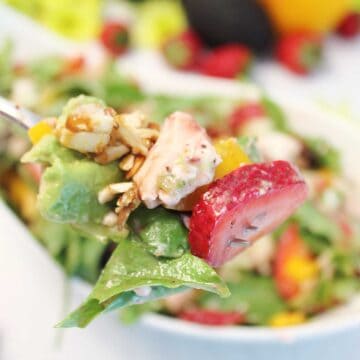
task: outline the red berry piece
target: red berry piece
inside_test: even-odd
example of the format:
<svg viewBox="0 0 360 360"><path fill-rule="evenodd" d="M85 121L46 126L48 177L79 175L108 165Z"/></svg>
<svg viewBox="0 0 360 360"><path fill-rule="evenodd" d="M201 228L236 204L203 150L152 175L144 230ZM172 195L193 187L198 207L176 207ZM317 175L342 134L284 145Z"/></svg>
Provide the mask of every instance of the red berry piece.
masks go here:
<svg viewBox="0 0 360 360"><path fill-rule="evenodd" d="M245 46L238 44L229 44L217 48L203 57L199 67L201 73L211 76L229 78L236 78L246 73L250 66L252 59L251 51Z"/></svg>
<svg viewBox="0 0 360 360"><path fill-rule="evenodd" d="M101 41L103 45L112 55L116 56L120 55L126 51L128 47L129 43L129 36L127 26L121 23L117 22L107 22L103 27L100 37Z"/></svg>
<svg viewBox="0 0 360 360"><path fill-rule="evenodd" d="M258 103L245 103L235 108L235 110L230 114L229 121L229 126L233 134L236 135L240 132L241 129L247 122L257 118L265 117L265 111L262 105Z"/></svg>
<svg viewBox="0 0 360 360"><path fill-rule="evenodd" d="M338 26L336 30L337 34L345 38L352 38L359 34L360 32L360 13L358 12L352 12L345 16Z"/></svg>
<svg viewBox="0 0 360 360"><path fill-rule="evenodd" d="M174 67L180 69L187 70L191 69L195 67L200 54L202 49L202 44L200 38L192 31L188 30L166 42L163 48L163 54L168 63Z"/></svg>
<svg viewBox="0 0 360 360"><path fill-rule="evenodd" d="M219 267L242 251L263 235L273 230L293 213L300 204L306 199L308 192L306 184L296 168L286 161L275 161L270 163L266 163L245 165L212 183L195 206L190 221L189 241L192 254L202 258L214 267Z"/></svg>
<svg viewBox="0 0 360 360"><path fill-rule="evenodd" d="M192 310L187 310L181 313L179 317L184 320L204 325L220 326L241 324L245 321L245 317L242 313L234 311L230 311L226 312L214 310L196 309L190 309Z"/></svg>
<svg viewBox="0 0 360 360"><path fill-rule="evenodd" d="M322 39L319 34L310 32L296 32L285 35L278 43L276 49L276 56L279 62L295 73L302 75L308 74L310 72L316 67L318 66L322 58Z"/></svg>

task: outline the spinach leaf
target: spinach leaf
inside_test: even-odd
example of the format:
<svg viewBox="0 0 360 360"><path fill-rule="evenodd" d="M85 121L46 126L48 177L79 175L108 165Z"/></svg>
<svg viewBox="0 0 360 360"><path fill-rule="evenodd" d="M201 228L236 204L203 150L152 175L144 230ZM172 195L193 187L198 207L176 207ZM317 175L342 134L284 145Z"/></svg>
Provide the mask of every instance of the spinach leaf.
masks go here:
<svg viewBox="0 0 360 360"><path fill-rule="evenodd" d="M224 299L216 297L209 293L204 293L199 300L200 305L205 308L212 309L219 309L225 311L237 311L244 312L246 315L247 322L251 324L267 324L271 317L277 313L284 311L286 309L286 305L278 294L272 278L253 274L242 274L238 283L229 283L228 285L231 295Z"/></svg>
<svg viewBox="0 0 360 360"><path fill-rule="evenodd" d="M188 233L179 216L165 209L160 207L153 209L148 209L144 207L140 207L131 214L128 224L131 228L146 245L148 251L155 256L174 258L181 256L188 248L187 233Z"/></svg>
<svg viewBox="0 0 360 360"><path fill-rule="evenodd" d="M337 239L340 239L342 234L341 230L338 225L333 222L314 207L311 202L307 202L302 205L294 215L294 219L299 223L301 228L313 234L318 237L322 237L326 239L331 243L336 243Z"/></svg>
<svg viewBox="0 0 360 360"><path fill-rule="evenodd" d="M157 258L147 252L142 243L133 234L130 237L120 242L105 267L100 277L85 303L72 313L57 326L62 327L85 326L96 316L105 310L110 311L114 309L139 303L143 303L154 300L160 297L166 296L175 291L179 291L185 287L191 287L214 292L222 296L229 296L229 290L213 269L200 259L188 253L176 259ZM133 290L145 286L152 286L150 295L143 297L138 296Z"/></svg>

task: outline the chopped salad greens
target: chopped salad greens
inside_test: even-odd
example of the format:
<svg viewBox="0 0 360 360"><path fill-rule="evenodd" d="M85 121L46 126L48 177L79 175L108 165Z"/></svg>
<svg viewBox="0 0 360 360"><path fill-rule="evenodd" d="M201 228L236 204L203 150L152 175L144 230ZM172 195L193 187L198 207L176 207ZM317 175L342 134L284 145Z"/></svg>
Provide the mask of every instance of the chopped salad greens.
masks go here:
<svg viewBox="0 0 360 360"><path fill-rule="evenodd" d="M33 147L25 134L0 125L0 178L1 194L25 222L54 259L62 265L69 276L79 276L95 286L83 304L57 325L63 327L84 327L101 313L121 308L121 318L129 323L148 310L204 324L289 326L298 324L335 305L346 301L358 291L360 286L360 241L358 220L347 205L347 180L341 176L341 158L336 149L322 139L303 138L291 130L281 109L266 97L254 104L239 100L209 97L183 97L145 94L134 82L121 75L109 60L95 72L90 70L84 58L45 58L30 64L13 64L9 48L5 47L0 55L0 72L1 94L48 117L29 132ZM310 199L291 216L295 209L285 199L300 205L305 194L302 180L289 162L299 166L310 189ZM262 197L270 188L273 201L285 211L267 209ZM256 204L242 200L249 188L257 194ZM263 226L268 216L279 226L275 228ZM216 200L225 194L225 189L232 192L231 199ZM252 216L248 218L239 215L243 207ZM257 237L261 237L254 245L246 249Z"/></svg>

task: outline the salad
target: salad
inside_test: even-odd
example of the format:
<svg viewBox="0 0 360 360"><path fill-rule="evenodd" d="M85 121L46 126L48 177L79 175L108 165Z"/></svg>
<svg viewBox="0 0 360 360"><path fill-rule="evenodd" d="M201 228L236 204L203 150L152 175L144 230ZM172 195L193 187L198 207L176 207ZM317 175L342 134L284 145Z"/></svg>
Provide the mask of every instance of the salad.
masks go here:
<svg viewBox="0 0 360 360"><path fill-rule="evenodd" d="M95 98L80 96L65 103L67 99L84 91L74 88L63 94L57 87L75 76L57 75L41 86L30 65L23 65L20 75L15 73L4 95L14 97L14 84L25 75L33 83L31 94L37 96L53 86L54 95L46 105L38 98L30 107L43 114L59 114L59 106L66 106L58 118L47 118L29 132L35 146L22 158L27 164L20 164L16 161L29 145L24 134L5 131L1 160L1 183L5 197L27 223L33 232L70 275L77 275L95 284L94 289L85 303L62 322L61 326L85 326L99 313L125 307L122 311L122 320L131 321L145 311L154 311L192 321L214 325L239 324L280 326L295 324L349 298L359 287L359 241L356 219L346 207L346 185L341 177L340 159L336 151L322 140L301 138L289 129L280 109L266 97L254 103L226 99L188 98L146 95L134 83L118 75L99 81L113 64L107 64L97 78L88 79L85 68L76 68L75 75L85 83L93 81L101 85L96 91L85 93L105 99L107 104ZM264 235L253 247L245 248L256 238L271 230L286 218L305 197L305 183L288 160L301 168L309 186L311 200L270 235ZM109 84L117 81L118 100L109 101L115 92L110 90L107 97L99 95ZM257 197L241 199L247 186L257 190ZM225 206L217 201L225 191L230 193ZM274 187L276 196L265 202L268 191ZM247 210L235 217L238 224L232 224L234 214L239 214L239 205ZM12 153L14 139L24 147L16 146L17 153ZM191 144L191 157L187 157L189 139ZM234 181L239 192L231 193ZM220 214L221 220L213 219L225 208L224 215ZM216 205L221 211L208 211ZM41 176L39 196L35 198ZM117 136L111 134L116 126ZM163 126L157 125L166 118ZM263 221L271 214L269 222Z"/></svg>

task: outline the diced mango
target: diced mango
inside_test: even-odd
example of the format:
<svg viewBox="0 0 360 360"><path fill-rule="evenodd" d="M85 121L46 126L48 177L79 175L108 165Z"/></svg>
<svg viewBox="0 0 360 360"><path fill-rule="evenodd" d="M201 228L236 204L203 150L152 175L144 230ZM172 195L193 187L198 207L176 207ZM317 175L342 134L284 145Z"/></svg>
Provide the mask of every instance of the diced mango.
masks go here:
<svg viewBox="0 0 360 360"><path fill-rule="evenodd" d="M269 324L270 326L275 327L280 327L291 326L303 323L307 320L306 319L305 315L301 312L296 311L290 312L283 312L276 314L270 319Z"/></svg>
<svg viewBox="0 0 360 360"><path fill-rule="evenodd" d="M316 261L308 257L304 256L297 256L295 255L287 260L284 265L285 267L284 271L289 277L298 282L301 283L308 280L314 279L318 275L319 269L318 265Z"/></svg>
<svg viewBox="0 0 360 360"><path fill-rule="evenodd" d="M52 133L53 129L47 122L43 120L38 123L32 127L28 130L28 135L33 145L39 142L43 136L47 135Z"/></svg>
<svg viewBox="0 0 360 360"><path fill-rule="evenodd" d="M241 165L251 163L250 159L238 143L235 137L228 138L217 140L214 144L216 151L219 155L221 157L222 161L217 167L215 171L215 179L221 178L236 169Z"/></svg>

